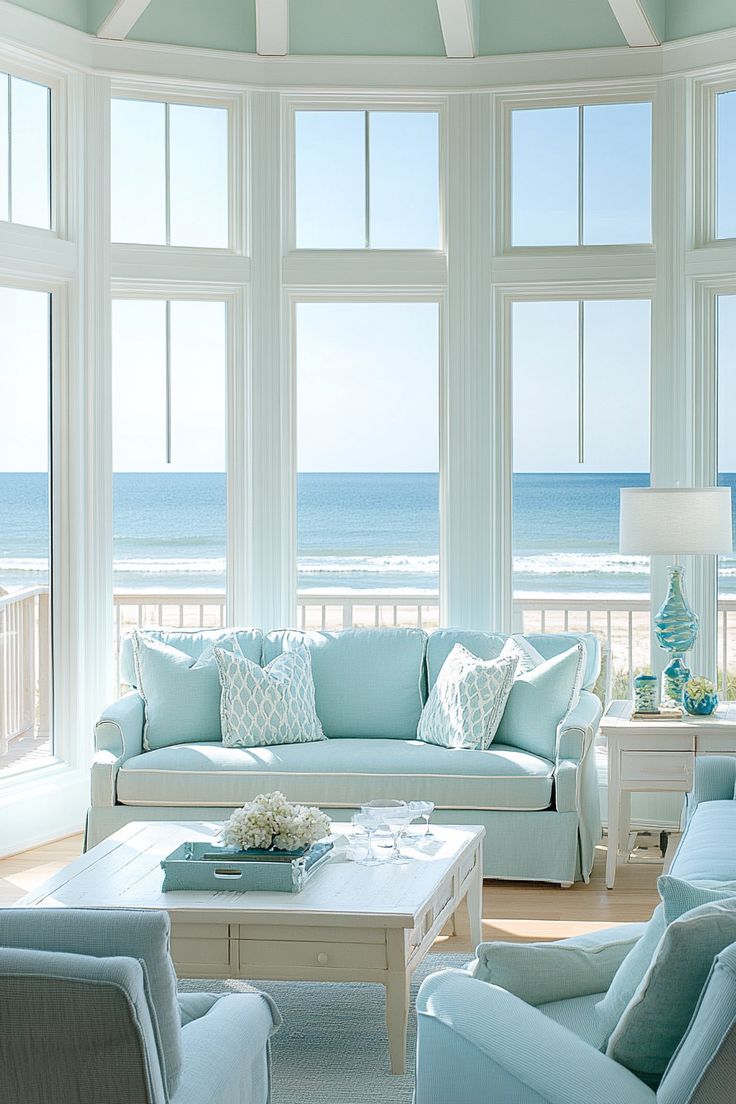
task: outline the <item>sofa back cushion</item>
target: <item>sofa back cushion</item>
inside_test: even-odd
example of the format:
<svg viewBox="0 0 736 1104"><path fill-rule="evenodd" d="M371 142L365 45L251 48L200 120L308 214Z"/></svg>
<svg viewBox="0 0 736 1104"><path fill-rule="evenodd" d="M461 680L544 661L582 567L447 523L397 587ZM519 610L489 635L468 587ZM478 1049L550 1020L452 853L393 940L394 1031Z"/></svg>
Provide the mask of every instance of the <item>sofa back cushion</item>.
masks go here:
<svg viewBox="0 0 736 1104"><path fill-rule="evenodd" d="M254 662L261 663L263 633L257 629L222 629L151 629L137 630L148 638L168 645L184 653L197 661L205 650L227 638L235 637L242 654ZM128 633L121 639L119 662L121 683L137 688L136 673L133 646L133 633Z"/></svg>
<svg viewBox="0 0 736 1104"><path fill-rule="evenodd" d="M449 628L438 630L430 635L427 644L427 664L429 688L433 686L445 660L456 643L462 644L466 649L479 658L485 660L495 659L499 656L507 639L507 634ZM538 633L526 634L526 638L545 660L569 650L580 641L584 645L585 661L582 689L593 691L600 673L601 659L600 638L594 633Z"/></svg>
<svg viewBox="0 0 736 1104"><path fill-rule="evenodd" d="M583 645L578 643L568 651L544 661L532 670L517 677L514 682L497 733L497 740L553 761L557 754L557 726L570 710L577 704L585 659Z"/></svg>
<svg viewBox="0 0 736 1104"><path fill-rule="evenodd" d="M263 641L263 661L266 665L283 652L302 646L308 647L311 656L317 713L327 737L415 739L425 697L424 663L427 637L421 629L387 628L313 632L286 630L269 633Z"/></svg>

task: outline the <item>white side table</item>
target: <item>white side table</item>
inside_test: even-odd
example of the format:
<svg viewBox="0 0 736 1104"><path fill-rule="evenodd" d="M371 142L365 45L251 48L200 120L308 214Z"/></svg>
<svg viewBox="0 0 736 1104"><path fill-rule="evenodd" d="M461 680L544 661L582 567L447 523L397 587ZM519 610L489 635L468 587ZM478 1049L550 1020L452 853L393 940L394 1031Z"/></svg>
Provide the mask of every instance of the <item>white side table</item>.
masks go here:
<svg viewBox="0 0 736 1104"><path fill-rule="evenodd" d="M618 857L627 851L630 826L631 792L688 792L692 790L696 754L736 754L736 702L723 703L711 717L693 717L686 714L679 720L631 720L632 702L617 700L610 703L601 721L601 731L607 739L608 771L608 846L606 872L606 886L610 889L614 887Z"/></svg>

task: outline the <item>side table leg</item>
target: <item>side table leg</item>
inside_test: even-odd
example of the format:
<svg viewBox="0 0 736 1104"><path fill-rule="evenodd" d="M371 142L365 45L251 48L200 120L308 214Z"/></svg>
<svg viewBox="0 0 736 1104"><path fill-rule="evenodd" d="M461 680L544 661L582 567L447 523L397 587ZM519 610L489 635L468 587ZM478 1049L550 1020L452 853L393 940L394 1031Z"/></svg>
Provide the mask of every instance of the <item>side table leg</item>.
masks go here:
<svg viewBox="0 0 736 1104"><path fill-rule="evenodd" d="M408 1015L410 999L410 980L408 969L401 973L388 973L386 983L386 1022L391 1070L394 1075L406 1073L406 1048Z"/></svg>
<svg viewBox="0 0 736 1104"><path fill-rule="evenodd" d="M619 840L619 816L620 786L618 748L611 748L611 737L609 737L608 762L608 825L606 875L606 885L608 889L613 889L615 882Z"/></svg>

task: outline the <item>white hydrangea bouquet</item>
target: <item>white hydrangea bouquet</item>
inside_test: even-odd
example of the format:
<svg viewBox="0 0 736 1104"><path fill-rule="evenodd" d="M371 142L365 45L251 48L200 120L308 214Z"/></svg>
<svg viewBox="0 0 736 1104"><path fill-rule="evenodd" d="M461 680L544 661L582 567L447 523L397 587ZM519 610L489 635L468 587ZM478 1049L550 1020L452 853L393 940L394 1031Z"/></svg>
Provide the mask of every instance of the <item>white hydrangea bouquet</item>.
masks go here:
<svg viewBox="0 0 736 1104"><path fill-rule="evenodd" d="M305 849L331 833L331 823L329 817L317 808L289 803L281 792L259 795L239 809L235 810L224 826L221 836L223 844L243 850L257 849L292 852Z"/></svg>

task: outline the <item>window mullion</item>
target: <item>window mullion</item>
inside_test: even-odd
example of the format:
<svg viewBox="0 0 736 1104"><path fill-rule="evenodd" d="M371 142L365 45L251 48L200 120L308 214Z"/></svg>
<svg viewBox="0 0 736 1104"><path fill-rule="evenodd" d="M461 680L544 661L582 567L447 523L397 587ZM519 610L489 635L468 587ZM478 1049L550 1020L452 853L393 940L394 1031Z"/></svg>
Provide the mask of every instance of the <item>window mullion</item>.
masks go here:
<svg viewBox="0 0 736 1104"><path fill-rule="evenodd" d="M585 461L585 366L584 343L584 311L585 305L584 300L578 300L578 338L577 361L578 419L578 462L581 466Z"/></svg>
<svg viewBox="0 0 736 1104"><path fill-rule="evenodd" d="M365 236L365 247L368 249L371 245L370 222L370 111L364 111L364 162L365 184L365 207L364 214Z"/></svg>
<svg viewBox="0 0 736 1104"><path fill-rule="evenodd" d="M7 190L8 221L13 222L12 195L12 159L13 155L12 144L12 96L13 80L12 76L8 73L7 98Z"/></svg>
<svg viewBox="0 0 736 1104"><path fill-rule="evenodd" d="M172 463L172 428L171 405L171 302L167 298L165 305L165 344L166 348L165 359L165 460L168 465Z"/></svg>
<svg viewBox="0 0 736 1104"><path fill-rule="evenodd" d="M165 150L165 238L167 246L171 245L171 215L170 160L170 105L167 101L165 104L165 138L164 142Z"/></svg>
<svg viewBox="0 0 736 1104"><path fill-rule="evenodd" d="M580 105L578 113L578 245L583 245L584 229L584 105Z"/></svg>

